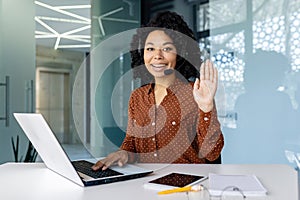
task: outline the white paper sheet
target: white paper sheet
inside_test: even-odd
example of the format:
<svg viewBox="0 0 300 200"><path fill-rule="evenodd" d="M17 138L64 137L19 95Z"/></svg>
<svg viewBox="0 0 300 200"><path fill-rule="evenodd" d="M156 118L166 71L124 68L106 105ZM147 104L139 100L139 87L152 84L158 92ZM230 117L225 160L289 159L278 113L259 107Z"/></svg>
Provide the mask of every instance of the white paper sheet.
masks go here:
<svg viewBox="0 0 300 200"><path fill-rule="evenodd" d="M240 195L239 189L245 196L264 196L268 193L266 189L261 183L255 175L226 175L209 173L209 190L211 194L212 195L216 195L218 196L223 194L226 193L226 195ZM225 191L227 192L222 192Z"/></svg>

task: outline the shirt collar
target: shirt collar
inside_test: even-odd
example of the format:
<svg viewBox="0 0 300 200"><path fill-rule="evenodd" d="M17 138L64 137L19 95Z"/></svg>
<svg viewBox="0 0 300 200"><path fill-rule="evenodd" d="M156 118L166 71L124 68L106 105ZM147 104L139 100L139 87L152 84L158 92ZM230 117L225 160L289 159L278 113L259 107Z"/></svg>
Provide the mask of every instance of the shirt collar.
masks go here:
<svg viewBox="0 0 300 200"><path fill-rule="evenodd" d="M185 82L178 78L176 78L174 82L167 88L167 91L168 93L172 91L174 93L175 93L179 90L180 86L187 84L189 83L187 82ZM146 86L147 88L148 94L152 93L153 92L154 92L155 83L151 83Z"/></svg>

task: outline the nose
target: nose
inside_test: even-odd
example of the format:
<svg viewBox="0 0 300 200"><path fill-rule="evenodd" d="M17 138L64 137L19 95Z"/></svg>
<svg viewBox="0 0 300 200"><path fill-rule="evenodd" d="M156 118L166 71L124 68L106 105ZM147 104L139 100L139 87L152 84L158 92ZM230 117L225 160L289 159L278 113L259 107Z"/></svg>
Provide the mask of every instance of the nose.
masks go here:
<svg viewBox="0 0 300 200"><path fill-rule="evenodd" d="M163 57L162 50L161 49L157 49L155 52L154 58L157 59L162 59Z"/></svg>

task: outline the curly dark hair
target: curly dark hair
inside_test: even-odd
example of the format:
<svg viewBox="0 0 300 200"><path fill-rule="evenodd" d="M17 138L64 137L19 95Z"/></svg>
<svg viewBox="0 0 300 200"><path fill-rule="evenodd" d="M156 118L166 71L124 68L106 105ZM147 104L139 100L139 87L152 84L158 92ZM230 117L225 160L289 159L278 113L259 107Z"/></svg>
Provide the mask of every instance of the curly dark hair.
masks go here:
<svg viewBox="0 0 300 200"><path fill-rule="evenodd" d="M144 49L145 41L149 33L155 30L162 30L172 39L177 50L177 60L175 70L181 74L180 78L184 78L187 80L193 80L194 78L199 76L199 68L201 64L201 60L200 51L198 44L192 31L184 20L183 17L174 12L168 11L158 13L150 20L148 24L137 29L136 34L132 36L131 47L131 66L133 69L134 78L141 78L142 85L153 82L154 78L147 70L144 66L143 53Z"/></svg>

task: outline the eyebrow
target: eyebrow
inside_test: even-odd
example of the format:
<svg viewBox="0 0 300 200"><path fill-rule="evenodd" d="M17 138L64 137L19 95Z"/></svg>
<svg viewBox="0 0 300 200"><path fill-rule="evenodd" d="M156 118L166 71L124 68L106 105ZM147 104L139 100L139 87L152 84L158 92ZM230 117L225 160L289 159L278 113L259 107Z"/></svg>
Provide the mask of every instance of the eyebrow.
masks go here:
<svg viewBox="0 0 300 200"><path fill-rule="evenodd" d="M166 42L162 44L164 45L163 46L171 44L171 45L175 46L173 42ZM150 42L148 42L144 45L154 45L154 43Z"/></svg>

